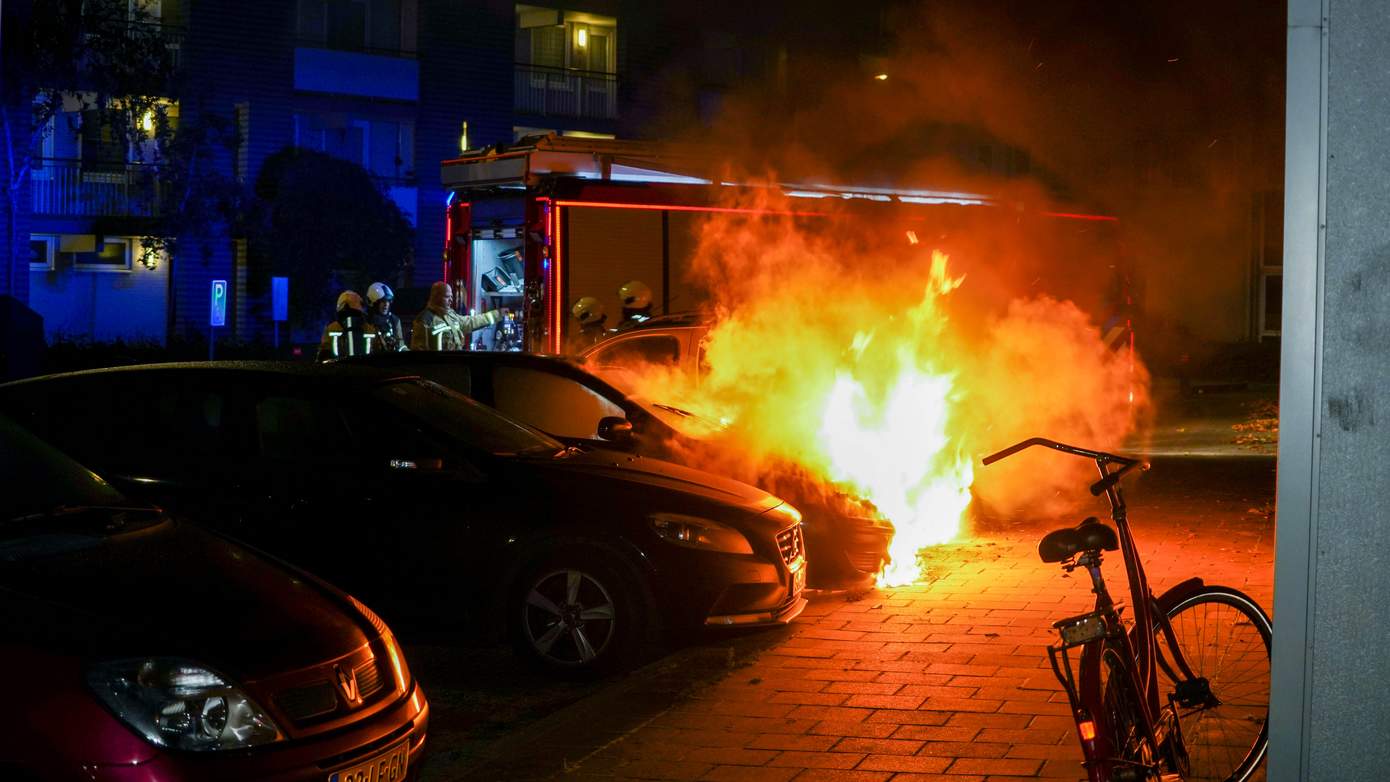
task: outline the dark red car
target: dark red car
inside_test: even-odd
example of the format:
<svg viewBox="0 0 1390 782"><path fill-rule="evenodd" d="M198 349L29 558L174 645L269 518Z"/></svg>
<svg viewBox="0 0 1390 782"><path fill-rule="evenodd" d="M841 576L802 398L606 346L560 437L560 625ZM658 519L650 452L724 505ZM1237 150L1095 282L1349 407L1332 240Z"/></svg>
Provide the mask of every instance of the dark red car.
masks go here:
<svg viewBox="0 0 1390 782"><path fill-rule="evenodd" d="M230 780L345 782L395 782L419 777L429 709L390 630L373 612L348 595L274 559L124 497L106 482L0 416L0 669L6 672L0 719L0 779L158 782Z"/></svg>

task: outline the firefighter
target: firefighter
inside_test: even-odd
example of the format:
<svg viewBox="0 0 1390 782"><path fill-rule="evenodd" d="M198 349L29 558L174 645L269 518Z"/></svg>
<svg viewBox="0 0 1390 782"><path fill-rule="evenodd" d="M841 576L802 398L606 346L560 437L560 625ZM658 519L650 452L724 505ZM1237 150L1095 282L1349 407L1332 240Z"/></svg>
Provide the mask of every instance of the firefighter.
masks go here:
<svg viewBox="0 0 1390 782"><path fill-rule="evenodd" d="M606 325L607 316L602 304L596 297L586 296L577 300L571 308L571 314L580 322L580 330L572 337L572 352L578 352L589 346L597 343L607 336Z"/></svg>
<svg viewBox="0 0 1390 782"><path fill-rule="evenodd" d="M381 342L380 349L390 352L402 351L408 349L400 320L391 310L394 295L392 289L384 283L377 282L369 286L367 293L368 310L367 315L368 322L375 328Z"/></svg>
<svg viewBox="0 0 1390 782"><path fill-rule="evenodd" d="M447 282L439 281L431 286L427 307L416 316L413 324L410 349L415 350L444 351L466 350L468 343L467 335L471 332L497 323L507 316L507 310L499 309L476 315L461 315L453 310L453 290Z"/></svg>
<svg viewBox="0 0 1390 782"><path fill-rule="evenodd" d="M649 286L639 280L632 280L623 284L618 291L618 297L622 305L622 318L618 327L628 326L648 320L651 316L652 302L652 292Z"/></svg>
<svg viewBox="0 0 1390 782"><path fill-rule="evenodd" d="M317 357L320 362L335 358L366 354L370 353L378 336L377 331L368 321L360 295L353 291L347 290L341 293L337 299L335 320L325 327Z"/></svg>

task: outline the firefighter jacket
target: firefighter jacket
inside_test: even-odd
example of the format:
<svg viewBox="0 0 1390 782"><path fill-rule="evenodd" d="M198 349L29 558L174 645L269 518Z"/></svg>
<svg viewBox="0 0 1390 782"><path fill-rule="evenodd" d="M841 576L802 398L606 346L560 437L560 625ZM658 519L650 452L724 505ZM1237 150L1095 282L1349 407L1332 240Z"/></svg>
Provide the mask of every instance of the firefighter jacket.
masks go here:
<svg viewBox="0 0 1390 782"><path fill-rule="evenodd" d="M377 349L389 352L403 351L408 348L400 319L393 312L382 313L374 310L367 315L368 322L376 331L380 344Z"/></svg>
<svg viewBox="0 0 1390 782"><path fill-rule="evenodd" d="M317 357L317 361L325 361L335 358L367 354L380 347L373 344L377 341L378 335L377 331L367 320L365 314L358 310L344 309L337 313L336 320L325 327Z"/></svg>
<svg viewBox="0 0 1390 782"><path fill-rule="evenodd" d="M410 350L445 351L467 350L467 333L495 324L501 320L501 312L496 310L476 315L461 315L446 307L437 309L427 308L421 311L413 323Z"/></svg>

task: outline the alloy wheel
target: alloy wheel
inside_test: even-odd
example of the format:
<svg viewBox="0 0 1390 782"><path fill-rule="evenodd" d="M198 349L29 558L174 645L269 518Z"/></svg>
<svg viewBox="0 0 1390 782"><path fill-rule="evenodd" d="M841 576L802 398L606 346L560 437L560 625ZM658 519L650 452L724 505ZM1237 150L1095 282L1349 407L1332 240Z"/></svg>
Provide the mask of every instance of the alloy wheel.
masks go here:
<svg viewBox="0 0 1390 782"><path fill-rule="evenodd" d="M563 569L545 573L533 581L524 601L522 625L527 640L536 654L549 663L569 667L589 666L604 653L615 635L616 611L613 599L602 583L588 573L575 569Z"/></svg>

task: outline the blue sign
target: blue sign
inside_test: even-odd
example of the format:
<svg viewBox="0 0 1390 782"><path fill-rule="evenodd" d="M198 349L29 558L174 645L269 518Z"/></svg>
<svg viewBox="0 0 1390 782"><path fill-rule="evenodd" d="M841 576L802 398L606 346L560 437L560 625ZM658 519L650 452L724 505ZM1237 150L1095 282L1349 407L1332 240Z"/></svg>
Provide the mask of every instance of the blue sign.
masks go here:
<svg viewBox="0 0 1390 782"><path fill-rule="evenodd" d="M288 300L289 282L288 277L271 277L272 309L272 319L276 322L283 322L288 320L288 310L289 304Z"/></svg>
<svg viewBox="0 0 1390 782"><path fill-rule="evenodd" d="M225 326L226 318L227 294L227 280L212 280L211 287L210 326L215 327Z"/></svg>

